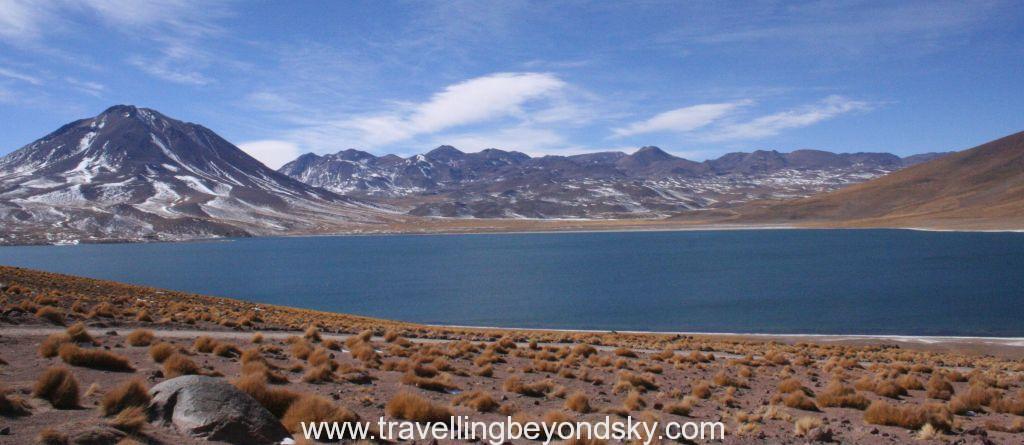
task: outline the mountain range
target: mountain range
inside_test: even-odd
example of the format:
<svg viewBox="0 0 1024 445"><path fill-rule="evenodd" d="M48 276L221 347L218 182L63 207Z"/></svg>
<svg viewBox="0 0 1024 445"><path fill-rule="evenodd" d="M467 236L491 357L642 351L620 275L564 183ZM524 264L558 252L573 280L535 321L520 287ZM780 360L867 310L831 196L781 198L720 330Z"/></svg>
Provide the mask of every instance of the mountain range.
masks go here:
<svg viewBox="0 0 1024 445"><path fill-rule="evenodd" d="M887 153L834 153L817 150L799 150L788 153L760 150L749 153L732 153L699 163L674 156L657 147L643 147L633 153L603 152L569 156L532 157L519 152L490 149L468 154L450 146L442 146L423 154L404 158L394 155L377 156L354 148L327 155L305 154L280 168L279 172L305 183L343 194L387 204L417 216L493 218L642 218L663 217L679 211L733 206L753 200L803 197L875 178L905 167L939 157L944 153L930 153L903 158Z"/></svg>
<svg viewBox="0 0 1024 445"><path fill-rule="evenodd" d="M836 153L814 150L737 152L701 162L680 158L656 147L643 147L632 153L606 152L567 156L532 157L519 152L490 149L468 154L448 145L415 156L377 155L351 149L328 155L304 154L275 172L202 125L176 120L150 109L118 104L91 118L74 121L0 159L0 244L168 240L245 236L347 233L413 232L694 226L699 224L975 228L1024 228L1024 132L954 154L932 153L901 158L887 153Z"/></svg>

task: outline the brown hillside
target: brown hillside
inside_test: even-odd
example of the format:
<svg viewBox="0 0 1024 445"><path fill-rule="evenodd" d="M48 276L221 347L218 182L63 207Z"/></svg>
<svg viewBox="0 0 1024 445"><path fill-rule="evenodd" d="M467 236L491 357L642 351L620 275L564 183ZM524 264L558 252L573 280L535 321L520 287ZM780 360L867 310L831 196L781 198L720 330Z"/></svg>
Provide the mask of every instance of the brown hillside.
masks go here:
<svg viewBox="0 0 1024 445"><path fill-rule="evenodd" d="M755 223L796 223L812 225L863 227L912 227L994 229L1024 229L1024 131L964 151L945 156L874 180L829 193L785 203L750 206L737 221Z"/></svg>

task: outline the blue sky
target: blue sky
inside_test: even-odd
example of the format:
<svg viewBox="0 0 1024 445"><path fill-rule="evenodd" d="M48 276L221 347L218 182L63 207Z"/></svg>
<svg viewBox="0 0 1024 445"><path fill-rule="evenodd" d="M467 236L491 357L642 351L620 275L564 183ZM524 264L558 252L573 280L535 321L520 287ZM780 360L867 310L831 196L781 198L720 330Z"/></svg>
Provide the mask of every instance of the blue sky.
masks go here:
<svg viewBox="0 0 1024 445"><path fill-rule="evenodd" d="M630 2L422 1L224 2L189 0L0 0L0 155L12 151L74 119L91 116L118 102L150 107L176 118L203 124L274 167L304 152L328 153L347 148L408 155L448 143L469 152L491 147L541 154L566 154L654 145L696 161L739 150L816 148L834 151L887 151L903 155L965 148L1024 129L1024 3L1014 1L928 2Z"/></svg>

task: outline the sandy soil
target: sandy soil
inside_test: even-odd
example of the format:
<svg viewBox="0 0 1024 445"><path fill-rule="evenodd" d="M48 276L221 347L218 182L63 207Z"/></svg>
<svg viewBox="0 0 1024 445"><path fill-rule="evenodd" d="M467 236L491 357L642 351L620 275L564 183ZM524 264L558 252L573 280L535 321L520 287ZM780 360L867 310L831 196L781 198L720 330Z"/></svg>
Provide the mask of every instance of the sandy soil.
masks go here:
<svg viewBox="0 0 1024 445"><path fill-rule="evenodd" d="M267 371L288 380L268 387L321 395L366 419L395 418L388 405L398 393L413 393L445 409L480 420L547 418L595 421L609 415L668 421L722 420L728 428L725 443L807 443L811 437L849 443L1021 443L1024 409L1024 372L1018 340L723 336L661 334L533 331L437 327L279 307L4 267L0 267L0 359L0 383L10 390L6 397L25 400L29 415L0 417L0 443L34 443L41 430L52 427L68 433L112 422L95 405L122 382L141 377L148 387L167 378L168 370L150 355L151 344L166 342L205 373L233 381L256 373L242 362L263 361ZM80 348L103 350L125 357L134 371L119 372L65 364L61 356L43 357L40 345L75 323L83 323L95 342L78 344ZM57 409L31 393L40 373L53 366L67 367L77 380L82 394L78 409ZM153 423L126 433L140 443L207 443ZM832 407L828 394L839 383L860 399L856 407ZM128 335L141 328L154 334L148 345L131 346ZM468 405L460 399L475 390L477 400L490 399L494 404ZM951 385L951 395L930 390L932 379ZM872 403L890 405L900 416L882 416ZM303 381L321 367L331 367L320 382ZM936 433L912 415L928 406L931 414L925 417ZM797 424L822 423L807 434ZM581 399L586 399L589 410L579 410Z"/></svg>

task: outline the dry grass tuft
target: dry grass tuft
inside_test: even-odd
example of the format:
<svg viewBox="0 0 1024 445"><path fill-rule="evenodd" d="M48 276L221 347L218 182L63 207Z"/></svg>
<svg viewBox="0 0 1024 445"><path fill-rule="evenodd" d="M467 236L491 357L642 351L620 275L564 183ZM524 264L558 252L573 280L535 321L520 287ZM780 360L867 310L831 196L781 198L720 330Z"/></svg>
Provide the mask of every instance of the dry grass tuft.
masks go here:
<svg viewBox="0 0 1024 445"><path fill-rule="evenodd" d="M585 393L581 392L575 392L566 398L565 404L565 408L579 413L584 414L591 412L593 410Z"/></svg>
<svg viewBox="0 0 1024 445"><path fill-rule="evenodd" d="M417 422L443 422L448 421L452 414L448 408L443 406L437 405L422 397L409 392L403 392L396 395L389 400L386 406L386 413L390 416L401 419Z"/></svg>
<svg viewBox="0 0 1024 445"><path fill-rule="evenodd" d="M492 412L498 409L500 405L490 394L482 390L475 390L463 393L455 397L452 401L454 405L461 406L466 406L482 413Z"/></svg>
<svg viewBox="0 0 1024 445"><path fill-rule="evenodd" d="M794 431L795 435L802 437L815 428L821 427L824 423L819 418L807 416L809 417L800 417L794 424Z"/></svg>
<svg viewBox="0 0 1024 445"><path fill-rule="evenodd" d="M63 311L57 308L50 306L43 306L38 309L35 314L38 318L45 320L53 324L61 326L65 325L65 317Z"/></svg>
<svg viewBox="0 0 1024 445"><path fill-rule="evenodd" d="M148 406L151 399L148 393L148 389L144 383L139 379L133 379L119 386L105 394L100 403L101 413L105 416L109 416L117 414L131 407L140 407L144 408Z"/></svg>
<svg viewBox="0 0 1024 445"><path fill-rule="evenodd" d="M505 379L503 385L503 389L508 392L518 393L530 397L543 397L554 389L554 384L549 379L531 383L523 383L520 377L516 375L512 375Z"/></svg>
<svg viewBox="0 0 1024 445"><path fill-rule="evenodd" d="M869 406L870 402L864 395L857 393L853 387L846 386L839 382L835 381L827 386L824 391L818 394L816 398L818 405L825 407L833 407L852 408L860 410L864 410Z"/></svg>
<svg viewBox="0 0 1024 445"><path fill-rule="evenodd" d="M447 392L458 388L450 382L450 379L443 375L438 377L431 378L427 377L421 377L417 375L412 371L403 374L400 383L413 386L427 390L441 392Z"/></svg>
<svg viewBox="0 0 1024 445"><path fill-rule="evenodd" d="M50 402L53 407L60 409L73 409L79 407L79 385L73 374L69 369L61 367L50 367L37 379L33 389L33 396L41 398Z"/></svg>
<svg viewBox="0 0 1024 445"><path fill-rule="evenodd" d="M818 408L812 399L808 398L804 392L798 391L790 393L783 398L783 404L788 407L808 411L818 411Z"/></svg>
<svg viewBox="0 0 1024 445"><path fill-rule="evenodd" d="M972 411L979 411L983 406L987 406L993 400L994 394L993 390L977 385L970 385L967 389L957 394L950 400L949 405L950 409L956 414L962 415Z"/></svg>
<svg viewBox="0 0 1024 445"><path fill-rule="evenodd" d="M151 345L155 338L155 334L151 331L146 329L136 329L127 335L127 341L129 345L138 347Z"/></svg>
<svg viewBox="0 0 1024 445"><path fill-rule="evenodd" d="M896 406L881 400L875 400L864 413L864 421L871 424L891 426L897 426L913 430L921 429L925 424L930 424L935 428L944 431L949 431L953 425L953 414L945 405L932 403L921 405Z"/></svg>
<svg viewBox="0 0 1024 445"><path fill-rule="evenodd" d="M112 419L107 423L111 426L119 430L130 434L134 434L142 431L147 424L148 420L144 407L134 406L121 411Z"/></svg>
<svg viewBox="0 0 1024 445"><path fill-rule="evenodd" d="M65 433L55 430L52 428L45 428L37 435L36 440L41 445L67 445L69 439Z"/></svg>
<svg viewBox="0 0 1024 445"><path fill-rule="evenodd" d="M30 413L30 406L27 401L18 396L11 395L9 390L5 388L0 388L0 415L10 417L15 417L29 415Z"/></svg>
<svg viewBox="0 0 1024 445"><path fill-rule="evenodd" d="M214 339L208 336L200 336L194 341L193 346L196 351L202 353L211 353L218 346L218 342Z"/></svg>
<svg viewBox="0 0 1024 445"><path fill-rule="evenodd" d="M70 365L102 370L121 372L134 372L134 369L126 357L107 351L98 349L84 349L70 343L60 346L58 353L60 357L65 363Z"/></svg>
<svg viewBox="0 0 1024 445"><path fill-rule="evenodd" d="M360 417L354 412L344 407L336 405L324 397L315 395L302 395L290 405L280 421L291 433L301 433L301 422L335 422L339 424L358 422Z"/></svg>
<svg viewBox="0 0 1024 445"><path fill-rule="evenodd" d="M301 395L295 392L282 388L274 388L268 387L266 380L261 376L257 374L249 374L241 377L233 381L232 384L252 397L265 408L280 419L286 413L289 408Z"/></svg>
<svg viewBox="0 0 1024 445"><path fill-rule="evenodd" d="M69 343L72 341L70 336L65 333L56 333L48 336L40 345L38 349L40 356L47 358L51 358L57 356L60 348L63 344Z"/></svg>
<svg viewBox="0 0 1024 445"><path fill-rule="evenodd" d="M934 373L927 382L926 387L927 391L925 395L929 398L943 400L949 400L955 392L954 388L951 383L938 373Z"/></svg>
<svg viewBox="0 0 1024 445"><path fill-rule="evenodd" d="M82 344L83 343L87 343L91 344L96 342L95 341L92 336L88 333L85 324L80 322L68 327L66 332L70 337L73 342Z"/></svg>
<svg viewBox="0 0 1024 445"><path fill-rule="evenodd" d="M163 369L164 377L168 379L186 375L197 375L201 374L200 368L190 359L180 353L174 352L163 361Z"/></svg>
<svg viewBox="0 0 1024 445"><path fill-rule="evenodd" d="M162 363L169 357L177 352L177 348L173 345L165 342L161 342L152 345L149 349L149 356L157 363Z"/></svg>

